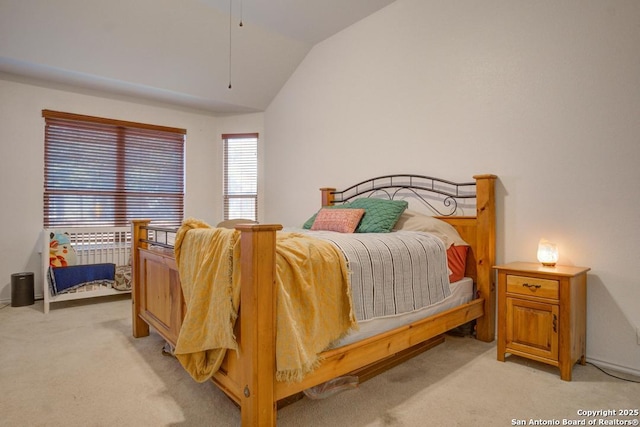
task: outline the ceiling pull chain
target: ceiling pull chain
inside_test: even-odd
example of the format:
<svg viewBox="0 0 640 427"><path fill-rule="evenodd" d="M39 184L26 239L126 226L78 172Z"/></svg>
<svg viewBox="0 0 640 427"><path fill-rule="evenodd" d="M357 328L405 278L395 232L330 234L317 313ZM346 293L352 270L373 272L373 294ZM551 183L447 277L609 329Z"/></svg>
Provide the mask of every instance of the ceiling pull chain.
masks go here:
<svg viewBox="0 0 640 427"><path fill-rule="evenodd" d="M229 0L229 59L229 68L228 72L229 76L229 80L228 89L232 89L231 77L232 71L232 20L233 22L232 15L232 6L233 0ZM242 0L240 0L240 17L239 26L243 28L243 5Z"/></svg>
<svg viewBox="0 0 640 427"><path fill-rule="evenodd" d="M232 67L231 68L232 52L232 0L229 0L229 65L229 71L228 69L229 77L229 82L228 89L232 89L231 77L231 73Z"/></svg>

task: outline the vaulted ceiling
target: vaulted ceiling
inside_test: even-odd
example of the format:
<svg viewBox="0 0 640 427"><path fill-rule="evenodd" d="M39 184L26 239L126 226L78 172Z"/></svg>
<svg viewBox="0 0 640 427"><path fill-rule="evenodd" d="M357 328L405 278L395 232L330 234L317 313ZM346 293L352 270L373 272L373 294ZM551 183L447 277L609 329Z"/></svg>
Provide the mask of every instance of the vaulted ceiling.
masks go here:
<svg viewBox="0 0 640 427"><path fill-rule="evenodd" d="M223 114L263 111L314 45L387 6L395 0L127 0L116 1L56 0L0 0L0 72L6 76L48 82L73 90L88 91L135 97Z"/></svg>

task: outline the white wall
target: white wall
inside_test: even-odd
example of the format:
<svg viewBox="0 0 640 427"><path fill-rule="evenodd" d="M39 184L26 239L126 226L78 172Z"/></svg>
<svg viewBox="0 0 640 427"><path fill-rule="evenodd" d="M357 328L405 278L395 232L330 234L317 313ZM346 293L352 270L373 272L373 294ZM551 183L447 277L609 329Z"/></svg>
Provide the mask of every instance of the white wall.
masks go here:
<svg viewBox="0 0 640 427"><path fill-rule="evenodd" d="M640 2L591 0L516 2L510 0L464 1L436 0L398 0L393 4L313 48L265 113L266 151L266 220L298 226L319 207L319 186L346 186L363 179L388 173L420 173L466 182L476 173L498 174L498 262L534 261L537 242L543 236L559 244L561 264L589 266L587 358L640 374L640 346L636 344L636 328L640 328L640 167Z"/></svg>
<svg viewBox="0 0 640 427"><path fill-rule="evenodd" d="M43 165L44 121L40 111L48 109L187 129L186 146L186 183L185 216L197 217L215 225L222 217L222 164L218 152L221 131L218 127L217 120L212 116L156 106L70 92L2 78L8 76L0 76L0 171L2 207L0 211L0 221L4 226L3 238L5 243L0 250L0 301L10 301L10 274L25 271L34 271L36 281L36 297L42 297L42 279L40 269L39 240L43 224Z"/></svg>

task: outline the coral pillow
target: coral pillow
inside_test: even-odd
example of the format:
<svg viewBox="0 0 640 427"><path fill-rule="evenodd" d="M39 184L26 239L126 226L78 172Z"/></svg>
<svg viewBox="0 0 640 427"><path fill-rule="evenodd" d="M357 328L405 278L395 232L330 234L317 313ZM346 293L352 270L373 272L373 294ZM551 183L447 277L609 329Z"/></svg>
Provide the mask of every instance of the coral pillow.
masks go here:
<svg viewBox="0 0 640 427"><path fill-rule="evenodd" d="M353 233L356 229L365 212L365 209L331 209L323 208L318 213L311 227L311 230L319 230L334 231L344 233Z"/></svg>
<svg viewBox="0 0 640 427"><path fill-rule="evenodd" d="M450 271L449 280L450 283L460 280L464 277L465 271L467 254L469 246L463 246L451 245L446 251L448 266Z"/></svg>

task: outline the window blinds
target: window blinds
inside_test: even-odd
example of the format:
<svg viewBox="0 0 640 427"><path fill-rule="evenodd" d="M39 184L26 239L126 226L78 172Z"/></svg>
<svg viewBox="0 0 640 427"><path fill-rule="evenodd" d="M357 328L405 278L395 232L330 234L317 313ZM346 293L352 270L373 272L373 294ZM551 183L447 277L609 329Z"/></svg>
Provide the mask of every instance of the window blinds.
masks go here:
<svg viewBox="0 0 640 427"><path fill-rule="evenodd" d="M43 110L45 120L44 227L81 226L127 226L130 220L136 218L149 218L158 226L179 226L183 218L184 204L184 143L186 130Z"/></svg>
<svg viewBox="0 0 640 427"><path fill-rule="evenodd" d="M224 219L244 219L257 220L257 152L258 134L254 133L247 134L222 134L224 147L223 151L224 163L223 167L224 175L223 181L224 205Z"/></svg>

